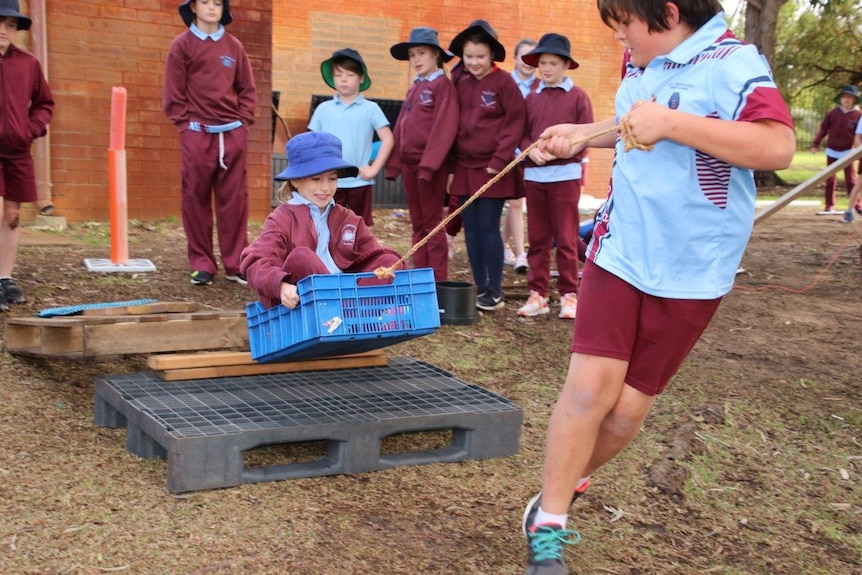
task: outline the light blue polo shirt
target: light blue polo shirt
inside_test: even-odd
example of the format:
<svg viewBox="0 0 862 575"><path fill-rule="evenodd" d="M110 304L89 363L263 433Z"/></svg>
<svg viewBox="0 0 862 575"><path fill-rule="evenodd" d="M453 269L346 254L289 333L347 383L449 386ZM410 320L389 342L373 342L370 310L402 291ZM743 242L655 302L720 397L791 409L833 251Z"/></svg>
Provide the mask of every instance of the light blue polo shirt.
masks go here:
<svg viewBox="0 0 862 575"><path fill-rule="evenodd" d="M651 152L634 149L625 153L621 139L616 142L611 194L596 219L596 229L587 254L593 262L644 292L661 298L714 299L730 291L753 225L756 193L752 171L734 166L670 140L659 141ZM629 64L615 99L616 120L628 112L636 101L654 99L663 105L699 116L741 121L769 118L789 123L789 113L772 79L768 65L754 46L746 45L728 33L723 13L719 13L667 55L659 56L642 69Z"/></svg>
<svg viewBox="0 0 862 575"><path fill-rule="evenodd" d="M361 94L352 102L345 105L336 93L331 100L323 102L315 109L308 126L309 130L332 133L342 141L342 157L353 166L360 167L368 165L371 159L373 138L376 131L390 124L378 104L367 99ZM338 188L355 188L374 184L372 180L366 180L358 177L339 178Z"/></svg>
<svg viewBox="0 0 862 575"><path fill-rule="evenodd" d="M323 210L313 203L294 191L287 203L294 205L305 205L309 207L311 217L318 237L318 241L315 252L324 264L329 272L334 274L343 272L335 263L333 258L329 250L329 246L331 234L328 225L328 217L335 202L331 200Z"/></svg>
<svg viewBox="0 0 862 575"><path fill-rule="evenodd" d="M538 78L534 76L525 81L520 79L519 74L518 76L517 71L514 70L509 73L513 79L521 92L522 95L525 99L529 93L534 85L534 82L538 82Z"/></svg>

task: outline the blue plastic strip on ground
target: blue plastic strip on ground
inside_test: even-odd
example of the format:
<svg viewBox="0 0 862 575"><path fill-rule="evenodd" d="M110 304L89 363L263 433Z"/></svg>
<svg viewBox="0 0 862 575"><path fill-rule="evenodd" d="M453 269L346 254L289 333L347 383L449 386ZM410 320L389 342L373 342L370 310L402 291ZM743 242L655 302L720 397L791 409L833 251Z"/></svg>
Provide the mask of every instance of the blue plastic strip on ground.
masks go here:
<svg viewBox="0 0 862 575"><path fill-rule="evenodd" d="M157 302L157 299L140 299L136 300L113 302L106 302L87 304L81 304L69 306L50 308L38 312L38 317L50 317L72 315L81 314L84 310L101 308L144 305Z"/></svg>

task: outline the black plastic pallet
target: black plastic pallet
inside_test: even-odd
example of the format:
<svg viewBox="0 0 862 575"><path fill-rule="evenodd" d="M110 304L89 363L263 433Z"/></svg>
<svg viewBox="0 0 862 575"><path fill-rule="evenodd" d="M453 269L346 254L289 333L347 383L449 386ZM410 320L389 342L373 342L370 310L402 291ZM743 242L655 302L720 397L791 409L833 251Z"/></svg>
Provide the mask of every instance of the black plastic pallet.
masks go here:
<svg viewBox="0 0 862 575"><path fill-rule="evenodd" d="M518 453L523 412L516 404L483 388L462 381L430 364L400 356L381 367L165 382L151 372L99 376L95 381L95 422L98 427L127 428L127 451L144 458L166 457L168 490L178 492L227 487L248 483L337 474L350 474L410 465L501 457ZM263 446L321 441L327 446L324 457L311 461L263 467L245 466L244 452ZM391 454L381 453L381 441L395 435L435 431L451 432L451 443L442 447Z"/></svg>

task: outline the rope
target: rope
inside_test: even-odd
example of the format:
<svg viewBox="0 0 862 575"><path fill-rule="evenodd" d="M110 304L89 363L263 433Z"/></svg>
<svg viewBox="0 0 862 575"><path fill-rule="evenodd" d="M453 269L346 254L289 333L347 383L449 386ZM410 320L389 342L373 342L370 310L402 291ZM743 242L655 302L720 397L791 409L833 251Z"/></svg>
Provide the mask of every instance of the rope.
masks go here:
<svg viewBox="0 0 862 575"><path fill-rule="evenodd" d="M791 293L800 294L807 292L817 285L822 279L825 274L833 265L838 260L844 249L862 230L856 230L853 234L849 235L839 247L835 253L815 277L810 284L802 288L792 288L780 285L769 284L757 287L751 287L735 285L733 289L750 292L757 292L770 289L783 290Z"/></svg>
<svg viewBox="0 0 862 575"><path fill-rule="evenodd" d="M537 148L539 141L537 140L521 152L505 167L481 187L453 212L452 212L423 238L411 247L409 251L391 266L378 268L373 272L378 279L386 279L394 277L393 271L424 245L448 223L462 212L468 206L528 156L530 152ZM580 139L572 141L570 146L574 146L585 143L592 139L618 130L620 126L613 127L594 133Z"/></svg>

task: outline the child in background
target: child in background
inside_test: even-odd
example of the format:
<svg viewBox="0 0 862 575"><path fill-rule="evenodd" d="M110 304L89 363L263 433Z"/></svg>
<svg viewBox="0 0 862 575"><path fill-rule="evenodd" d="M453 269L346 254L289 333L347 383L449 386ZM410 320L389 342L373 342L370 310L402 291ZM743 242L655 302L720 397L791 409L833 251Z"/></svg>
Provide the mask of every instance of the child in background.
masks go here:
<svg viewBox="0 0 862 575"><path fill-rule="evenodd" d="M31 145L34 139L44 136L53 113L54 102L40 64L34 55L15 46L13 41L18 30L29 30L32 22L30 18L19 12L18 0L6 0L0 7L0 81L3 88L0 112L0 213L2 217L0 224L0 312L8 311L10 304L26 303L26 297L12 277L20 241L20 204L27 202L36 202L38 198L35 171L31 153Z"/></svg>
<svg viewBox="0 0 862 575"><path fill-rule="evenodd" d="M461 58L458 73L452 72L460 109L458 131L454 147L454 170L450 192L464 201L512 161L523 136L525 125L525 107L523 97L511 76L495 64L505 60L505 50L493 28L485 20L476 20L452 40L449 49ZM502 285L504 251L500 228L500 219L505 201L523 194L522 186L517 185L518 172L508 173L469 205L462 213L466 247L478 295L476 306L486 312L505 307Z"/></svg>
<svg viewBox="0 0 862 575"><path fill-rule="evenodd" d="M530 293L527 302L518 311L519 316L535 316L549 313L547 294L550 284L550 270L551 252L555 243L561 309L558 316L563 319L574 319L576 315L578 283L578 227L572 224L579 220L578 204L581 192L581 161L584 151L569 158L556 158L537 148L530 152L524 170L528 216L529 268L527 283ZM576 86L565 72L579 67L570 54L570 42L566 36L550 32L541 38L537 47L522 57L526 63L539 68L540 83L526 98L527 118L527 129L520 147L524 150L550 126L563 123L587 124L594 122L590 99L584 90Z"/></svg>
<svg viewBox="0 0 862 575"><path fill-rule="evenodd" d="M816 153L821 142L825 137L827 141L826 156L827 166L832 164L850 151L853 146L854 133L862 115L858 105L862 100L858 87L851 85L842 87L834 100L837 106L828 112L823 121L820 128L813 141L811 151ZM825 208L816 215L839 215L840 211L835 210L836 175L832 175L824 183L824 194ZM856 180L852 163L844 168L846 192L850 194ZM857 202L854 207L862 215L862 203Z"/></svg>
<svg viewBox="0 0 862 575"><path fill-rule="evenodd" d="M505 215L501 232L504 245L504 265L512 266L515 272L522 274L527 273L528 269L527 255L525 247L524 213L525 197L511 199L507 202ZM536 68L523 61L521 57L537 46L537 41L530 39L522 39L516 45L514 51L515 66L511 74L524 98L534 89L539 81L535 74ZM516 168L519 173L519 184L523 179L523 164Z"/></svg>
<svg viewBox="0 0 862 575"><path fill-rule="evenodd" d="M850 193L848 204L848 208L845 212L841 223L852 223L854 220L854 205L857 213L862 216L862 210L858 207L860 203L860 194L862 194L862 177L857 177L855 184ZM862 144L862 121L857 124L853 145L854 149ZM862 159L860 159L858 167L858 174L862 176Z"/></svg>
<svg viewBox="0 0 862 575"><path fill-rule="evenodd" d="M414 246L441 222L446 201L448 171L445 163L458 129L458 102L453 85L444 72L443 65L455 56L439 46L438 31L427 27L420 27L412 30L407 41L393 45L389 51L396 60L409 61L416 76L406 96L394 129L395 147L387 165L386 178L394 180L400 173L405 191L412 228L412 241ZM449 247L445 230L440 230L413 254L414 267L428 267L433 269L436 282L448 280Z"/></svg>
<svg viewBox="0 0 862 575"><path fill-rule="evenodd" d="M289 166L274 179L286 182L293 193L290 199L276 208L265 220L261 235L242 253L241 270L258 294L261 303L266 309L281 304L293 310L299 303L296 283L311 274L357 273L373 271L380 267L390 267L401 258L396 252L380 245L362 218L347 208L335 204L333 200L340 178L357 176L358 169L342 158L341 142L334 135L324 132L309 132L293 136L285 146ZM377 278L362 278L362 282L374 283Z"/></svg>
<svg viewBox="0 0 862 575"><path fill-rule="evenodd" d="M185 0L178 10L188 29L173 40L167 59L163 103L165 113L179 130L181 157L181 208L193 286L211 285L218 268L213 248L213 198L217 225L219 249L227 280L243 284L247 282L239 271L241 251L247 246L248 194L246 171L248 128L255 122L256 90L249 58L241 42L224 30L232 21L228 0Z"/></svg>
<svg viewBox="0 0 862 575"><path fill-rule="evenodd" d="M359 168L358 176L340 179L334 202L352 210L363 218L367 226L372 226L373 180L384 166L392 150L394 141L388 120L378 104L365 98L361 93L372 85L365 63L358 51L351 48L344 48L333 53L332 57L324 61L320 67L322 76L326 84L337 92L331 100L321 103L315 110L309 122L308 128L313 131L323 131L333 134L341 140L345 160ZM371 160L373 139L375 132L381 143L373 162L369 165Z"/></svg>
<svg viewBox="0 0 862 575"><path fill-rule="evenodd" d="M593 124L552 126L542 134L539 149L555 157L571 157L586 147L616 148L609 197L599 213L584 269L567 378L548 425L542 491L527 504L521 525L528 542L527 575L564 575L569 572L563 558L564 546L578 543L581 535L567 527L568 508L587 488L593 473L620 453L635 438L656 399L699 338L733 282L752 229L756 194L752 170L778 170L789 166L796 148L791 116L757 47L744 44L729 31L719 0L671 0L660 5L644 0L598 0L599 15L629 52L631 58L615 99L615 116ZM605 130L614 130L576 146L571 144Z"/></svg>

